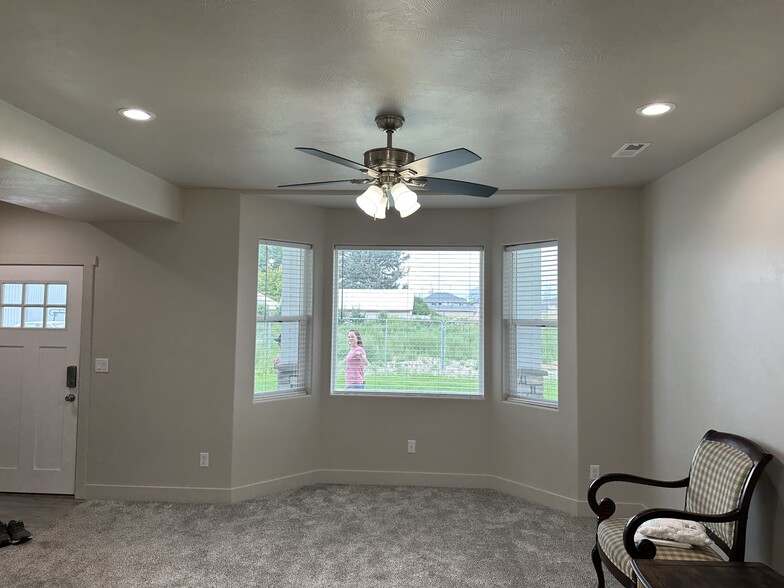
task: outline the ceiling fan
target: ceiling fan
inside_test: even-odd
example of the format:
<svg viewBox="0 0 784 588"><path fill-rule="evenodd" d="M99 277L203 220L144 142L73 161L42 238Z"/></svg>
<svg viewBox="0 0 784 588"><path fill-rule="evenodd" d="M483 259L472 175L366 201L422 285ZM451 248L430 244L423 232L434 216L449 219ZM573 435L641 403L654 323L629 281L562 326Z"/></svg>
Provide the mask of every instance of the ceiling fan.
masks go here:
<svg viewBox="0 0 784 588"><path fill-rule="evenodd" d="M392 206L405 218L420 208L417 196L409 187L448 193L488 198L497 191L496 187L469 182L434 177L430 175L482 160L479 156L464 147L416 159L413 152L392 147L392 134L401 127L405 121L403 117L395 114L382 114L375 118L377 126L387 134L387 146L369 150L364 153L364 165L315 148L297 147L297 150L355 170L367 174L369 178L338 180L280 185L279 188L331 185L344 183L369 185L368 189L357 198L357 204L365 213L377 219L385 218L387 208Z"/></svg>

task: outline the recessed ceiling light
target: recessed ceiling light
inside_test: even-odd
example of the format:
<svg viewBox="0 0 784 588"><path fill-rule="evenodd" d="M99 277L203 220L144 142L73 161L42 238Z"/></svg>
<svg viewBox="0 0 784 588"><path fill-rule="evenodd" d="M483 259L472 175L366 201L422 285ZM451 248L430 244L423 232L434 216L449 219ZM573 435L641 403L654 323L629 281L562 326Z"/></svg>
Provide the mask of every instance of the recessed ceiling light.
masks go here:
<svg viewBox="0 0 784 588"><path fill-rule="evenodd" d="M660 102L655 102L640 107L635 111L642 116L659 116L670 112L676 108L676 105L672 103Z"/></svg>
<svg viewBox="0 0 784 588"><path fill-rule="evenodd" d="M154 119L155 115L153 113L137 108L120 108L117 112L124 117L136 121L148 121Z"/></svg>

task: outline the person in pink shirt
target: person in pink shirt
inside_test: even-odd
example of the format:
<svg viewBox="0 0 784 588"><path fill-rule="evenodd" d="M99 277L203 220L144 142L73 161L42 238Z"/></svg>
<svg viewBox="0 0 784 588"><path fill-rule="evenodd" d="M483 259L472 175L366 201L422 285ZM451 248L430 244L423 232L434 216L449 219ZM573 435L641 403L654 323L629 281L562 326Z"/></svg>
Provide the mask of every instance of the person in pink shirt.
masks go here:
<svg viewBox="0 0 784 588"><path fill-rule="evenodd" d="M363 345L360 333L356 330L350 330L348 333L348 341L350 346L350 350L344 359L345 367L345 389L365 389L364 371L365 366L369 364Z"/></svg>

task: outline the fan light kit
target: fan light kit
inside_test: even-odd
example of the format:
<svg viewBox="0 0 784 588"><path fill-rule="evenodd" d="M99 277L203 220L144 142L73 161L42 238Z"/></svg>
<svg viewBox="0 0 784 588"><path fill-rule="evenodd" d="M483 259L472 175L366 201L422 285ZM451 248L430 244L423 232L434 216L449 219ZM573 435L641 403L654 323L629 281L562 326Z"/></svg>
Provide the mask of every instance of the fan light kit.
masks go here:
<svg viewBox="0 0 784 588"><path fill-rule="evenodd" d="M401 127L405 121L403 117L395 114L378 115L375 120L378 127L387 134L387 146L369 150L364 153L364 165L314 148L296 147L300 151L345 166L370 176L366 178L279 185L280 188L313 186L346 183L370 186L355 200L362 211L375 219L385 219L387 208L394 207L402 218L408 217L421 207L416 193L410 187L441 192L481 197L489 197L497 191L496 187L468 182L432 177L427 175L455 168L481 159L478 155L464 148L456 149L417 159L412 152L392 147L392 134Z"/></svg>

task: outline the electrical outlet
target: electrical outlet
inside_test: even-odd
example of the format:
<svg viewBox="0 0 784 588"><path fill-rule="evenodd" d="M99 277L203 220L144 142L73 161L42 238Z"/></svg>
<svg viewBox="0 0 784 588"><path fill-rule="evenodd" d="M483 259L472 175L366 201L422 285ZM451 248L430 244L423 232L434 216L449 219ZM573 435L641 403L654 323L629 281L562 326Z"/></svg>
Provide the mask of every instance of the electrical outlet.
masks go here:
<svg viewBox="0 0 784 588"><path fill-rule="evenodd" d="M416 453L416 440L408 440L407 445L407 451L412 454Z"/></svg>
<svg viewBox="0 0 784 588"><path fill-rule="evenodd" d="M589 474L590 481L593 481L600 477L600 466L598 465L590 465Z"/></svg>
<svg viewBox="0 0 784 588"><path fill-rule="evenodd" d="M199 465L204 468L209 467L209 453L203 452L204 453L200 453L200 458Z"/></svg>

